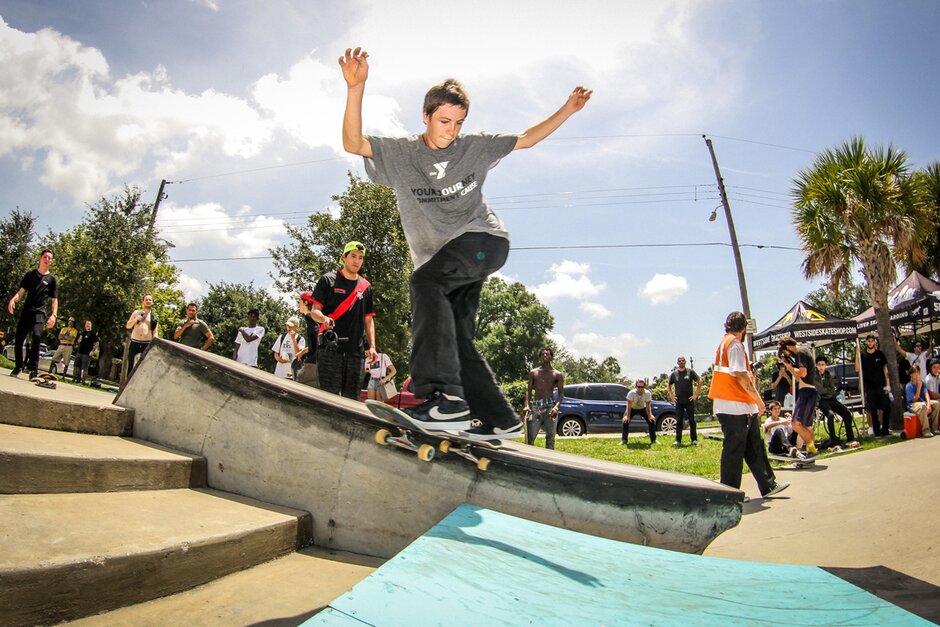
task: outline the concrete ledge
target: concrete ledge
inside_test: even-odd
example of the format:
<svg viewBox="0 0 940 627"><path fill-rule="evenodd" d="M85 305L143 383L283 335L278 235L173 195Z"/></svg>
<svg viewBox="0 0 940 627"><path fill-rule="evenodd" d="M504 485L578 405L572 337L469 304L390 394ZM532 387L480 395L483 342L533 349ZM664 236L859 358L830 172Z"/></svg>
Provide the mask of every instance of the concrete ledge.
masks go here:
<svg viewBox="0 0 940 627"><path fill-rule="evenodd" d="M0 424L0 493L17 494L65 493L74 492L106 492L130 490L160 490L206 486L206 461L203 457L175 452L156 445L119 437L71 433Z"/></svg>
<svg viewBox="0 0 940 627"><path fill-rule="evenodd" d="M0 625L46 624L90 615L185 590L230 573L291 553L310 539L310 515L211 491L174 490L99 494L23 495L0 495Z"/></svg>
<svg viewBox="0 0 940 627"><path fill-rule="evenodd" d="M9 382L0 388L0 423L64 431L105 435L131 435L133 423L133 411L104 402L94 403L87 400L64 400L69 394L56 394L65 391L66 384L60 384L60 389L54 390L43 389L24 381L14 381L16 388L11 388ZM100 398L109 399L109 395L101 393L93 397L96 401Z"/></svg>
<svg viewBox="0 0 940 627"><path fill-rule="evenodd" d="M737 524L741 517L743 493L700 477L594 460L514 443L487 454L493 462L484 474L456 455L442 455L428 464L397 448L377 446L373 436L384 424L369 413L361 403L322 392L218 356L156 339L115 402L135 410L134 436L207 458L209 486L312 512L315 526L315 543L321 547L383 557L394 555L464 502L556 526L624 541L688 552L700 552L721 532Z"/></svg>

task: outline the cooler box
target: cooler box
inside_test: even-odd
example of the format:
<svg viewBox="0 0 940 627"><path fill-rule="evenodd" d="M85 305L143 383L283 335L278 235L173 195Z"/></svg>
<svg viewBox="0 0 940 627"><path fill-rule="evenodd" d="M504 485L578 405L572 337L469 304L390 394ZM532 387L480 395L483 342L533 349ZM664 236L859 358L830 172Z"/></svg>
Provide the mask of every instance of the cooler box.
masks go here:
<svg viewBox="0 0 940 627"><path fill-rule="evenodd" d="M922 429L920 421L916 414L908 413L904 413L904 432L908 440L909 439L914 439L922 436Z"/></svg>

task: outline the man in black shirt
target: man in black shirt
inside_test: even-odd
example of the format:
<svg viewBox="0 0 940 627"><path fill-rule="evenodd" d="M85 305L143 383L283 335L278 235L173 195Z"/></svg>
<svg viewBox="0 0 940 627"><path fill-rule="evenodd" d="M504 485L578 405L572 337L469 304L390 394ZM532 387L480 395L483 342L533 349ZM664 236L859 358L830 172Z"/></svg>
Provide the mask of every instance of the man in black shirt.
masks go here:
<svg viewBox="0 0 940 627"><path fill-rule="evenodd" d="M672 372L669 378L667 389L672 402L677 406L676 440L673 446L681 446L684 421L688 419L690 431L690 438L693 446L698 446L697 435L697 427L694 412L694 403L701 393L702 381L695 371L686 368L686 360L684 356L679 356L677 360L677 369ZM693 394L693 382L696 383L695 390Z"/></svg>
<svg viewBox="0 0 940 627"><path fill-rule="evenodd" d="M789 336L784 336L778 342L778 357L793 376L797 386L796 397L792 420L793 429L803 439L808 453L814 456L817 452L814 431L816 406L818 395L815 386L815 363L809 351L804 348L798 348L796 340Z"/></svg>
<svg viewBox="0 0 940 627"><path fill-rule="evenodd" d="M314 320L321 325L317 366L320 389L358 400L364 374L365 356L374 361L377 356L374 323L373 295L370 283L358 274L364 262L365 248L363 244L354 241L346 244L341 258L342 268L328 272L319 279L313 291L314 306L311 314ZM363 335L369 341L369 348L364 350Z"/></svg>
<svg viewBox="0 0 940 627"><path fill-rule="evenodd" d="M90 364L91 355L98 346L98 338L96 333L92 329L92 321L85 321L84 330L79 334L77 342L77 350L75 364L73 372L73 377L76 382L84 382L87 375Z"/></svg>
<svg viewBox="0 0 940 627"><path fill-rule="evenodd" d="M891 406L891 401L885 389L888 380L886 355L878 348L878 338L873 334L868 334L865 339L865 350L857 353L857 370L861 373L866 405L874 435L879 436L889 436L889 425Z"/></svg>
<svg viewBox="0 0 940 627"><path fill-rule="evenodd" d="M24 367L24 360L23 350L25 342L29 339L30 349L25 361L25 365L29 370L30 378L37 377L40 345L44 328L52 328L56 322L58 305L56 280L49 270L53 259L52 250L44 249L40 255L38 267L26 273L21 281L19 289L8 303L8 312L13 316L16 302L25 297L24 303L16 330L14 344L15 367L9 374L17 377ZM47 298L51 306L51 314L46 316L46 302Z"/></svg>

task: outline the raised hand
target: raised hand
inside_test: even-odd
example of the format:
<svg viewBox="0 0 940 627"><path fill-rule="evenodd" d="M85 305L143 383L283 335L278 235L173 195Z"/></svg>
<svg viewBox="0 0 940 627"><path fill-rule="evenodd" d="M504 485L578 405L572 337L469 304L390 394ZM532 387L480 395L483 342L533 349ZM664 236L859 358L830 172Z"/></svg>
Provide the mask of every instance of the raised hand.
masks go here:
<svg viewBox="0 0 940 627"><path fill-rule="evenodd" d="M354 49L348 48L343 56L339 57L338 61L343 73L344 78L350 88L363 83L367 80L369 68L367 59L369 54L358 46Z"/></svg>
<svg viewBox="0 0 940 627"><path fill-rule="evenodd" d="M594 91L581 86L577 86L569 96L566 105L572 112L576 112L580 111L591 97Z"/></svg>

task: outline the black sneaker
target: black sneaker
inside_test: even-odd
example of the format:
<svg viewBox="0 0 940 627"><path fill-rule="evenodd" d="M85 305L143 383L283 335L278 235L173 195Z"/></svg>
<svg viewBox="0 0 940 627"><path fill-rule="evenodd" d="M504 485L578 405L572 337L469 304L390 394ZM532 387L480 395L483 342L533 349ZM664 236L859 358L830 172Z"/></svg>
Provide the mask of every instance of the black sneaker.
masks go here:
<svg viewBox="0 0 940 627"><path fill-rule="evenodd" d="M416 407L404 411L412 420L417 428L427 431L460 431L471 427L470 411L466 402L460 398L435 391L427 401Z"/></svg>
<svg viewBox="0 0 940 627"><path fill-rule="evenodd" d="M791 484L787 483L776 483L768 492L762 495L763 498L767 498L772 497L778 494L786 489Z"/></svg>
<svg viewBox="0 0 940 627"><path fill-rule="evenodd" d="M459 435L471 440L488 441L516 438L522 434L522 423L518 422L514 425L507 428L501 428L486 424L460 431Z"/></svg>
<svg viewBox="0 0 940 627"><path fill-rule="evenodd" d="M18 376L22 370L18 368L14 368L9 374L9 376L14 377L18 377Z"/></svg>
<svg viewBox="0 0 940 627"><path fill-rule="evenodd" d="M29 372L29 377L30 381L33 381L34 379L38 379L38 371L34 370Z"/></svg>

